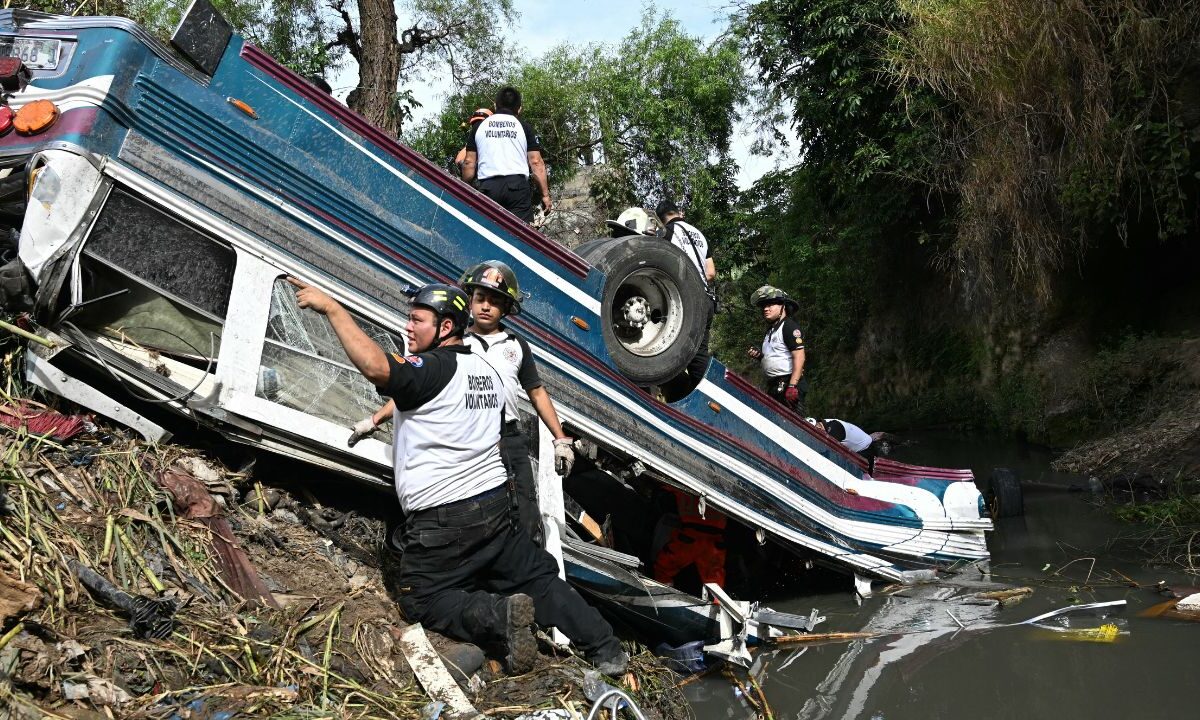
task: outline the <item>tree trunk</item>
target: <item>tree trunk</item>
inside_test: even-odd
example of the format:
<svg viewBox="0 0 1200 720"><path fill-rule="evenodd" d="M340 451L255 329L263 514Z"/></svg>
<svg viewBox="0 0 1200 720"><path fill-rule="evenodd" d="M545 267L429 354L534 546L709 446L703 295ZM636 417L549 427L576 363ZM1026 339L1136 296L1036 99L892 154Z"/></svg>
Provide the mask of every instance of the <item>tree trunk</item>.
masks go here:
<svg viewBox="0 0 1200 720"><path fill-rule="evenodd" d="M397 33L398 20L392 0L358 0L361 51L357 58L359 65L359 85L349 94L347 101L350 107L391 135L398 136L400 132L400 117L394 110L401 55Z"/></svg>

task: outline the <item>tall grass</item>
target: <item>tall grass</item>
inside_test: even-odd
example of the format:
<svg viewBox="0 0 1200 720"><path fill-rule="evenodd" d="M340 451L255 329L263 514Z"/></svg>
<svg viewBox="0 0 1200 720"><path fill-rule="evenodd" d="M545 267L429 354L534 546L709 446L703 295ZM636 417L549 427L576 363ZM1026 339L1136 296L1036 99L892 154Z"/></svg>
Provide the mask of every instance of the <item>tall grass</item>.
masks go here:
<svg viewBox="0 0 1200 720"><path fill-rule="evenodd" d="M1185 192L1192 179L1191 141L1181 118L1181 98L1190 92L1199 57L1196 39L1200 34L1200 4L1178 0L1151 2L1129 0L897 0L912 22L890 35L889 60L894 79L905 88L931 88L951 102L940 116L943 172L931 174L933 180L962 199L956 240L944 259L958 268L968 291L992 298L1016 291L1045 302L1052 296L1052 280L1063 267L1083 262L1090 243L1107 234L1124 242L1132 226L1151 226L1160 238L1183 235L1195 220Z"/></svg>

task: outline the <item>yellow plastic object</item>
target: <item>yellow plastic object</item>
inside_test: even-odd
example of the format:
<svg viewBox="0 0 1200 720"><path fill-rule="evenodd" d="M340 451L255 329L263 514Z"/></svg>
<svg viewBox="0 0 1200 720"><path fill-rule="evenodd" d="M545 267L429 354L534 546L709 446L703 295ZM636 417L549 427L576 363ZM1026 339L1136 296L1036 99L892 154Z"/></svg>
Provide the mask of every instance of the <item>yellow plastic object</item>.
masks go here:
<svg viewBox="0 0 1200 720"><path fill-rule="evenodd" d="M1053 637L1058 639L1085 642L1110 643L1115 642L1120 635L1120 630L1116 624L1107 623L1096 628L1090 628L1070 629L1053 632Z"/></svg>

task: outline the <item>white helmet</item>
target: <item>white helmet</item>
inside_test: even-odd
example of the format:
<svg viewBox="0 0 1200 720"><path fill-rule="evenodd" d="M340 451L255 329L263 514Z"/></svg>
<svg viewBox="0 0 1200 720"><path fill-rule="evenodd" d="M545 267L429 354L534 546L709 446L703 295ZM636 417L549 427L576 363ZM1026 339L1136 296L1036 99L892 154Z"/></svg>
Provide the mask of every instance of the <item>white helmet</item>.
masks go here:
<svg viewBox="0 0 1200 720"><path fill-rule="evenodd" d="M619 237L633 235L653 234L659 224L655 218L643 208L637 207L631 207L622 212L615 221L611 220L605 221L613 231L613 237Z"/></svg>

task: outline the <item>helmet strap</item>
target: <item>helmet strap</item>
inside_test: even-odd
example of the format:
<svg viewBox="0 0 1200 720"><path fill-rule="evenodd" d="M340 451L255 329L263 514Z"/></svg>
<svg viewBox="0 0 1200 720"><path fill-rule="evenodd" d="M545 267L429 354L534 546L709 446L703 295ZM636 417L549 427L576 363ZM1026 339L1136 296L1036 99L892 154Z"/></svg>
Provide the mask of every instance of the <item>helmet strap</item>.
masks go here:
<svg viewBox="0 0 1200 720"><path fill-rule="evenodd" d="M465 333L466 327L457 327L453 318L448 315L439 315L437 319L437 327L434 339L430 349L438 347L445 341L454 338L462 338ZM443 320L450 320L453 329L448 333L443 336L441 328Z"/></svg>

